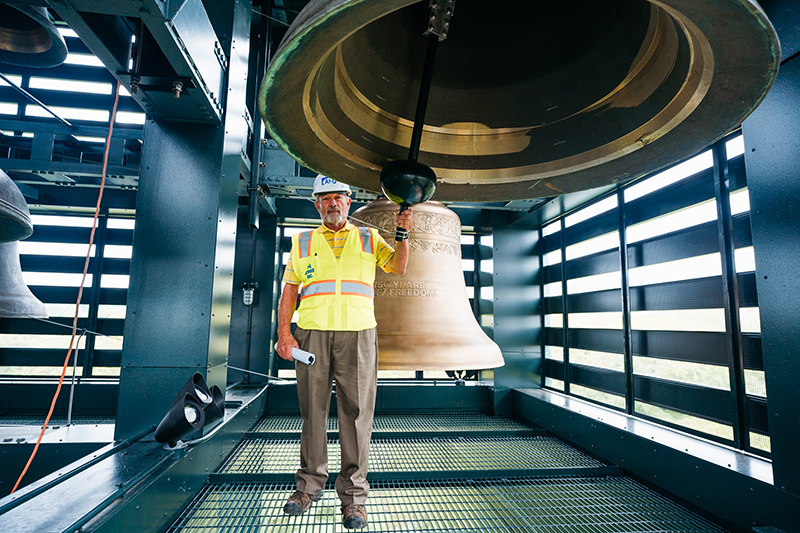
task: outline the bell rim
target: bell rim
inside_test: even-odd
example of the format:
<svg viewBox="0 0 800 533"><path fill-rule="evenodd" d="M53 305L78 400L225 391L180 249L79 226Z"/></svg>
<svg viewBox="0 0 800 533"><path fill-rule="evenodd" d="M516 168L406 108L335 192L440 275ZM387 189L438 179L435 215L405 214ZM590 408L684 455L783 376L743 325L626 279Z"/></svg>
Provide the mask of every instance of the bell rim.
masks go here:
<svg viewBox="0 0 800 533"><path fill-rule="evenodd" d="M12 8L32 19L40 25L40 30L45 32L50 39L51 43L47 50L42 52L20 52L12 50L0 50L0 64L6 64L18 66L40 68L50 68L58 66L64 63L68 55L68 49L64 38L50 19L45 6L21 5L8 4L8 7Z"/></svg>
<svg viewBox="0 0 800 533"><path fill-rule="evenodd" d="M8 242L22 240L32 235L34 228L31 220L29 216L25 211L6 201L0 197L0 220L4 229L0 233L0 242Z"/></svg>

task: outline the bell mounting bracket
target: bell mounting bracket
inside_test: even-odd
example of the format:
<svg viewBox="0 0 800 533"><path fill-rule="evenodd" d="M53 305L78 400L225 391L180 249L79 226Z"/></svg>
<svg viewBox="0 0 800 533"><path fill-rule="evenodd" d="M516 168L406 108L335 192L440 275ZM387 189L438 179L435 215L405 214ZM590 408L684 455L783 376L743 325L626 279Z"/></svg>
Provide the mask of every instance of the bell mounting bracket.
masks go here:
<svg viewBox="0 0 800 533"><path fill-rule="evenodd" d="M422 35L436 35L439 42L444 41L447 37L455 4L455 0L430 0L430 13L427 30Z"/></svg>

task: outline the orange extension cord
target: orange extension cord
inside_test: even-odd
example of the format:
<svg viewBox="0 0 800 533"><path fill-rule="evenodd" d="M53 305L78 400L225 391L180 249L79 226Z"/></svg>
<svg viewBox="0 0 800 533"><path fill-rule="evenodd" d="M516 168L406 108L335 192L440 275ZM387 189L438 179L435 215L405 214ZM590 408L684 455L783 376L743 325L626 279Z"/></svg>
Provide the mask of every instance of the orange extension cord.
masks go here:
<svg viewBox="0 0 800 533"><path fill-rule="evenodd" d="M88 269L102 197L103 195L110 144L119 98L120 84L117 80L115 92L115 97L110 120L109 130L104 153L101 182L91 230L89 243L81 281L79 287L72 329L72 336L68 352L64 362L61 375L48 413L39 436L32 452L24 468L10 493L14 493L17 489L28 470L37 452L44 435L53 412L62 386L72 353L77 333L77 326L80 302L82 298L84 284Z"/></svg>

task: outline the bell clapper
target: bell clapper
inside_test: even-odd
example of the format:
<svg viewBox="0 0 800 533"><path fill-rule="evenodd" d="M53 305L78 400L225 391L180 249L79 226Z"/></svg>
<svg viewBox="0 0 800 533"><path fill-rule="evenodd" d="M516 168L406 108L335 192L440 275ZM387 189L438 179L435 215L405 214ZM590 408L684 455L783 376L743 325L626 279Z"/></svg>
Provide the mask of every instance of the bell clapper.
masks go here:
<svg viewBox="0 0 800 533"><path fill-rule="evenodd" d="M415 115L408 159L390 161L381 171L380 182L383 192L391 201L400 205L400 212L430 199L435 192L436 175L430 167L418 161L419 151L433 73L433 69L438 43L446 38L456 0L431 0L428 27L424 35L429 36ZM395 233L395 241L401 241L408 237L407 231L398 227Z"/></svg>

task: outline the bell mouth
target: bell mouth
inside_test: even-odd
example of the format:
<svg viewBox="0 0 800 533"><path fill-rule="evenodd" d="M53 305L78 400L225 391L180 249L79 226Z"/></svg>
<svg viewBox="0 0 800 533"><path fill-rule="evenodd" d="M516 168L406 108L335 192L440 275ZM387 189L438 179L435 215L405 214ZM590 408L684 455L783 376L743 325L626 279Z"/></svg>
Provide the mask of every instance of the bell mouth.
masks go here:
<svg viewBox="0 0 800 533"><path fill-rule="evenodd" d="M776 76L780 53L774 30L756 4L731 0L691 3L675 0L652 3L642 0L575 0L548 5L522 0L504 2L493 10L477 0L458 1L447 38L438 48L419 160L432 168L438 178L436 198L441 201L488 201L551 196L635 178L685 158L731 131L760 103ZM264 79L260 97L262 115L272 137L305 166L368 190L379 191L378 174L389 160L404 159L409 146L426 42L423 37L427 3L399 1L342 1L312 1L287 34Z"/></svg>

